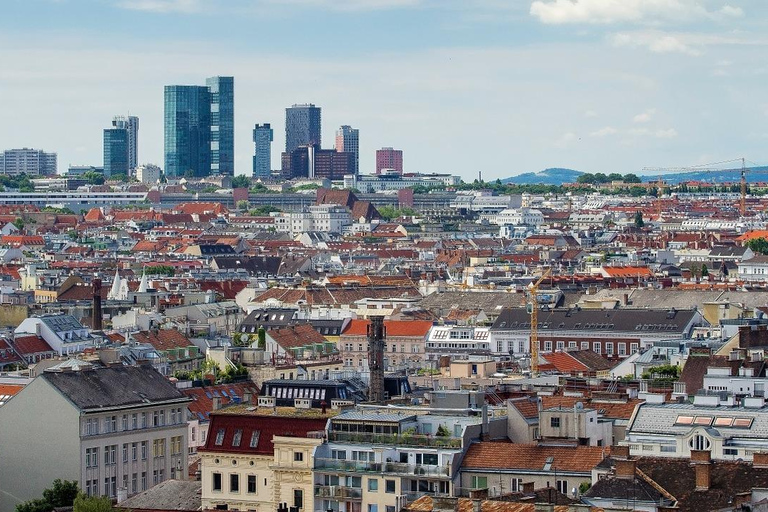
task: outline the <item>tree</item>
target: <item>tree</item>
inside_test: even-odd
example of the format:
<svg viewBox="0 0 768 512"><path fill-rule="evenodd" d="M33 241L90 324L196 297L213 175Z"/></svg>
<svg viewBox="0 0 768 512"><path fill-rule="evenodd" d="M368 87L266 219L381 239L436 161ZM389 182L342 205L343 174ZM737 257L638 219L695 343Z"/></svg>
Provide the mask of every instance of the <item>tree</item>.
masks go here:
<svg viewBox="0 0 768 512"><path fill-rule="evenodd" d="M630 196L635 197L640 197L646 194L646 190L642 187L638 186L632 186L629 190Z"/></svg>
<svg viewBox="0 0 768 512"><path fill-rule="evenodd" d="M701 271L701 277L707 277L709 276L709 272L706 264L702 264Z"/></svg>
<svg viewBox="0 0 768 512"><path fill-rule="evenodd" d="M251 182L250 178L245 175L237 175L232 180L232 188L245 188L247 189L251 187Z"/></svg>
<svg viewBox="0 0 768 512"><path fill-rule="evenodd" d="M88 184L93 185L100 185L104 184L105 180L103 174L92 171L88 171L82 175L82 178L86 180Z"/></svg>
<svg viewBox="0 0 768 512"><path fill-rule="evenodd" d="M639 228L643 228L645 226L645 222L644 222L642 213L639 209L635 214L634 221L635 225L639 230Z"/></svg>
<svg viewBox="0 0 768 512"><path fill-rule="evenodd" d="M58 507L71 507L79 493L78 485L76 481L69 481L56 479L53 483L52 487L44 490L42 499L35 499L16 505L16 512L49 512Z"/></svg>
<svg viewBox="0 0 768 512"><path fill-rule="evenodd" d="M264 205L253 209L249 211L249 215L256 216L265 216L271 213L275 212L279 212L283 211L279 208L271 205Z"/></svg>
<svg viewBox="0 0 768 512"><path fill-rule="evenodd" d="M609 182L618 181L624 181L623 176L619 173L609 173L607 177Z"/></svg>
<svg viewBox="0 0 768 512"><path fill-rule="evenodd" d="M18 229L22 231L25 225L25 224L22 218L17 218L11 223Z"/></svg>
<svg viewBox="0 0 768 512"><path fill-rule="evenodd" d="M247 200L239 200L241 201L237 201L236 206L238 210L247 210L249 203Z"/></svg>
<svg viewBox="0 0 768 512"><path fill-rule="evenodd" d="M388 205L382 206L377 208L377 209L382 217L383 218L389 221L399 216L399 212L395 207Z"/></svg>
<svg viewBox="0 0 768 512"><path fill-rule="evenodd" d="M768 255L768 240L762 236L758 238L753 238L747 242L747 247L753 251L753 252L765 255Z"/></svg>
<svg viewBox="0 0 768 512"><path fill-rule="evenodd" d="M80 493L74 501L73 512L110 512L112 509L112 502L110 498L106 496L96 497L97 496L90 497Z"/></svg>
<svg viewBox="0 0 768 512"><path fill-rule="evenodd" d="M129 182L130 178L127 174L123 173L118 173L120 174L115 174L110 177L110 180L115 181L119 181L125 183Z"/></svg>
<svg viewBox="0 0 768 512"><path fill-rule="evenodd" d="M577 183L582 184L592 184L596 183L595 175L591 173L585 173L577 177Z"/></svg>
<svg viewBox="0 0 768 512"><path fill-rule="evenodd" d="M436 432L436 436L443 437L449 437L451 434L447 427L441 424L438 428Z"/></svg>
<svg viewBox="0 0 768 512"><path fill-rule="evenodd" d="M626 183L641 183L641 180L636 174L630 173L624 175L623 180Z"/></svg>

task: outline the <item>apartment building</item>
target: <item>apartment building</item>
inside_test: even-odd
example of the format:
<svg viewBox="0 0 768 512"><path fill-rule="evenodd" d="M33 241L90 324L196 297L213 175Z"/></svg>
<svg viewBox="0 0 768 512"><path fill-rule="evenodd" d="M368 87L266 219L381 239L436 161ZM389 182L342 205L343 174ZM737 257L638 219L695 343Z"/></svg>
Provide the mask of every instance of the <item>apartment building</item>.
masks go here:
<svg viewBox="0 0 768 512"><path fill-rule="evenodd" d="M37 497L57 478L76 481L85 494L115 497L121 488L131 495L167 479L185 479L187 472L187 404L190 399L181 394L176 387L150 366L117 366L76 370L65 362L46 370L0 409L0 458L5 466L15 470L5 472L0 480L0 510L12 510L17 503Z"/></svg>
<svg viewBox="0 0 768 512"><path fill-rule="evenodd" d="M385 370L390 371L411 368L423 368L425 361L425 341L433 322L420 320L404 321L387 320L384 322L386 337L384 361ZM339 352L346 368L368 369L368 349L367 328L371 321L359 319L354 319L349 322L339 338Z"/></svg>

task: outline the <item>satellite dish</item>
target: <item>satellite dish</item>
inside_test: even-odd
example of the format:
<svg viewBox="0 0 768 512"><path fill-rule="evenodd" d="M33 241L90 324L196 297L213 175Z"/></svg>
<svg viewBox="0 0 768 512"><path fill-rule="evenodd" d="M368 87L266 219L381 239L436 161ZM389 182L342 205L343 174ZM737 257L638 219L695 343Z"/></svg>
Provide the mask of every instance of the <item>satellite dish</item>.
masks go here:
<svg viewBox="0 0 768 512"><path fill-rule="evenodd" d="M582 410L584 409L584 405L583 403L579 401L580 402L576 402L575 407L576 410Z"/></svg>

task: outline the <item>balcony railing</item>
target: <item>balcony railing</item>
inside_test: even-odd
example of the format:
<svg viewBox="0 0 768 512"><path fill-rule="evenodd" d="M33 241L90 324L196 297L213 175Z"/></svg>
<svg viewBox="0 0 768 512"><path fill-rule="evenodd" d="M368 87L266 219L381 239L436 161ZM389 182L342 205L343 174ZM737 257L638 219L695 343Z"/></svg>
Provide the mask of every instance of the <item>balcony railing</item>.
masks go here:
<svg viewBox="0 0 768 512"><path fill-rule="evenodd" d="M403 446L431 447L444 448L461 448L462 444L462 439L460 438L414 434L387 434L329 431L328 436L329 441L352 443L373 444L379 444Z"/></svg>
<svg viewBox="0 0 768 512"><path fill-rule="evenodd" d="M315 486L315 497L321 498L340 499L362 499L362 489L353 487L341 486L335 485L337 486Z"/></svg>
<svg viewBox="0 0 768 512"><path fill-rule="evenodd" d="M432 477L446 477L450 476L450 466L412 464L395 462L377 462L357 461L337 459L331 459L315 458L315 470L328 469L347 472L360 473L392 473L406 475L410 475Z"/></svg>

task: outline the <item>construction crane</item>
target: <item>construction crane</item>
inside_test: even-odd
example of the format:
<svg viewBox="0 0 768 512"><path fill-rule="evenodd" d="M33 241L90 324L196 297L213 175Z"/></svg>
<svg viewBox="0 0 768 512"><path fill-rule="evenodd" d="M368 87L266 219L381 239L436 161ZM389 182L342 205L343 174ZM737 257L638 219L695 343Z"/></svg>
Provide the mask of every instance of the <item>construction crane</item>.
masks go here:
<svg viewBox="0 0 768 512"><path fill-rule="evenodd" d="M539 310L538 295L539 286L544 279L551 275L551 268L547 268L537 280L528 285L528 291L530 300L527 305L528 312L530 316L531 325L530 340L531 368L531 377L538 377L538 368L539 364L538 357L539 351L538 328L538 308Z"/></svg>
<svg viewBox="0 0 768 512"><path fill-rule="evenodd" d="M749 171L746 167L746 161L744 157L740 158L723 161L685 167L643 167L642 172L653 172L662 174L686 172L722 172L727 169L712 168L714 166L739 162L741 163L740 183L740 193L739 212L742 217L746 215L746 200L747 186L746 175ZM664 184L660 174L658 181L658 196L661 197L661 188ZM659 210L662 208L659 203Z"/></svg>

